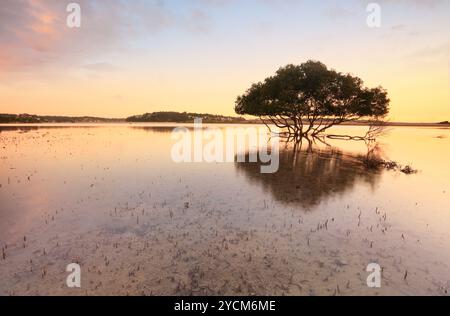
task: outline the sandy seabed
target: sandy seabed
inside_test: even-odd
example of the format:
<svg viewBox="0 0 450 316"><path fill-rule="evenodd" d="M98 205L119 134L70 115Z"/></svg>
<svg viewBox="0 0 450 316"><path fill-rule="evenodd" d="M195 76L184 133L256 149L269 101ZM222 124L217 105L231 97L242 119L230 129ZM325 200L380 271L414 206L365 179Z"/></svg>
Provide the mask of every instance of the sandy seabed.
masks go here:
<svg viewBox="0 0 450 316"><path fill-rule="evenodd" d="M413 133L418 141L429 140L425 148L391 150L390 155L403 161L408 157L420 171L417 175L405 175L398 172L364 170L356 159L358 151L364 152L364 148L332 148L294 154L288 150L280 152L280 172L270 175L259 174L259 164L175 164L170 161L170 129L109 127L39 128L0 131L1 158L0 163L0 245L3 249L0 261L0 295L446 295L450 284L450 234L447 230L450 220L448 171L434 170L443 158L425 154L430 146L450 148L447 138L433 137L449 131L409 130L398 128L383 141L386 150L400 143L404 134ZM66 266L73 262L81 265L81 289L71 289L66 286ZM383 267L381 288L368 288L366 281L369 274L365 268L373 261Z"/></svg>

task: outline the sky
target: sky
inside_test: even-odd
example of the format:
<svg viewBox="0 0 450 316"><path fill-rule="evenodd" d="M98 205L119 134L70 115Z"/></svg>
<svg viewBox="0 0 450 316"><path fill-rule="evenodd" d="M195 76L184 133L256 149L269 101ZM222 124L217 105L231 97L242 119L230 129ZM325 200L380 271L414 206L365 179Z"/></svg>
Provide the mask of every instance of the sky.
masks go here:
<svg viewBox="0 0 450 316"><path fill-rule="evenodd" d="M234 115L234 104L237 96L242 94L254 83L274 74L277 69L288 64L300 64L310 59L321 61L331 68L358 76L370 87L381 86L388 90L391 101L390 121L436 122L450 119L450 0L383 0L375 1L353 0L310 0L33 0L2 0L0 8L0 113L26 113L44 115L84 115L108 117L122 117L156 111L182 111ZM66 7L73 1L81 6L81 28L68 28L66 21L68 14ZM376 2L381 8L380 28L367 25L367 4Z"/></svg>

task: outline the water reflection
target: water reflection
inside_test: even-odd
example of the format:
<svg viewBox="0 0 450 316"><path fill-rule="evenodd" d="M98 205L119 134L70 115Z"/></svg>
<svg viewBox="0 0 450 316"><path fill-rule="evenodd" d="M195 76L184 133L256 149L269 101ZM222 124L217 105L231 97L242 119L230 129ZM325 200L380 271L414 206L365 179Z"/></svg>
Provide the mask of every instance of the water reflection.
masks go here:
<svg viewBox="0 0 450 316"><path fill-rule="evenodd" d="M334 147L318 148L309 147L305 149L285 149L280 151L280 165L278 173L268 174L260 174L260 168L261 162L253 163L235 163L236 168L239 174L244 174L251 183L260 185L277 200L286 204L296 204L306 208L316 206L324 199L343 194L349 191L358 183L365 183L373 186L379 181L381 173L379 170L367 170L361 161L361 157L344 152Z"/></svg>
<svg viewBox="0 0 450 316"><path fill-rule="evenodd" d="M4 132L13 131L21 132L23 133L31 131L35 131L39 129L39 127L37 126L0 126L0 133Z"/></svg>
<svg viewBox="0 0 450 316"><path fill-rule="evenodd" d="M132 126L130 127L137 130L141 130L143 131L152 133L169 134L169 133L174 132L173 131L175 127L171 126Z"/></svg>
<svg viewBox="0 0 450 316"><path fill-rule="evenodd" d="M321 145L317 141L314 147L295 150L289 147L280 149L280 170L274 174L260 174L260 163L174 163L170 155L172 146L171 131L180 124L134 124L64 125L52 126L0 126L0 246L5 252L4 260L0 249L0 295L176 295L193 294L216 295L415 295L446 294L450 289L449 180L450 130L415 128L396 128L379 140L379 147L361 142L332 139ZM368 169L363 160L371 161L378 158L411 164L421 171L413 175L379 169ZM67 263L81 262L85 282L79 293L65 286ZM376 291L366 286L365 268L369 262L380 262L384 269L383 287ZM365 127L337 126L334 134L361 134ZM245 125L212 126L222 128L249 127ZM315 210L310 212L298 212L298 208Z"/></svg>

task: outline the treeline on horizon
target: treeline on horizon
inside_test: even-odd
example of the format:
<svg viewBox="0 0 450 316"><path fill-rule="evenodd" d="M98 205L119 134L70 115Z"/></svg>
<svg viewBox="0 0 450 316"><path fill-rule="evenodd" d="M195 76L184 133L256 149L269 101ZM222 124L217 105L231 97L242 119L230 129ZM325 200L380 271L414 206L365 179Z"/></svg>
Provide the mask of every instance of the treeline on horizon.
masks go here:
<svg viewBox="0 0 450 316"><path fill-rule="evenodd" d="M116 122L125 121L122 119L112 119L95 117L85 116L80 117L60 116L44 116L25 114L0 114L0 123L81 123L104 122Z"/></svg>
<svg viewBox="0 0 450 316"><path fill-rule="evenodd" d="M145 114L128 117L126 120L128 122L173 122L182 123L193 122L197 118L201 118L204 123L220 123L243 122L247 121L243 118L239 117L233 117L220 115L216 115L201 113L174 112L173 112L156 112L152 113L145 113Z"/></svg>
<svg viewBox="0 0 450 316"><path fill-rule="evenodd" d="M140 115L131 116L127 118L106 118L86 116L77 117L63 116L45 116L25 114L0 114L0 123L95 123L118 122L169 122L182 123L193 122L195 118L201 118L204 123L232 123L247 122L244 118L219 115L193 113L181 112L155 112L153 113L147 113Z"/></svg>
<svg viewBox="0 0 450 316"><path fill-rule="evenodd" d="M133 123L157 122L158 123L192 123L195 118L202 118L202 123L257 123L257 120L247 120L241 117L235 117L219 115L205 114L182 112L156 112L152 113L147 113L140 115L131 116L127 118L106 118L86 116L77 117L63 116L45 116L25 114L0 114L0 124L7 124L18 123L27 124L50 123L122 123L126 122ZM423 123L403 123L387 122L387 125L420 125ZM450 121L442 121L437 123L426 123L425 125L435 124L446 125L450 125ZM364 124L367 122L359 121L359 124Z"/></svg>

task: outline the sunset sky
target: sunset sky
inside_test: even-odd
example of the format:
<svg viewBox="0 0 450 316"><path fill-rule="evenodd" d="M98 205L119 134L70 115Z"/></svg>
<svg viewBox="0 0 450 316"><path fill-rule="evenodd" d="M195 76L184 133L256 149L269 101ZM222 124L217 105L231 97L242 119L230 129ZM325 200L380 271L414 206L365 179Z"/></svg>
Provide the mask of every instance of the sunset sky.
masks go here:
<svg viewBox="0 0 450 316"><path fill-rule="evenodd" d="M392 121L436 122L450 119L450 0L385 0L381 1L341 0L316 1L300 0L99 0L2 0L0 8L0 113L17 113L122 117L154 111L184 111L234 115L234 100L254 82L260 81L288 63L299 64L309 59L319 60L338 71L349 72L362 78L368 86L382 86L387 89L392 100L390 117ZM66 23L66 6L71 2L80 3L82 10L81 28L67 28ZM369 2L377 2L382 8L381 28L368 28L366 7Z"/></svg>

